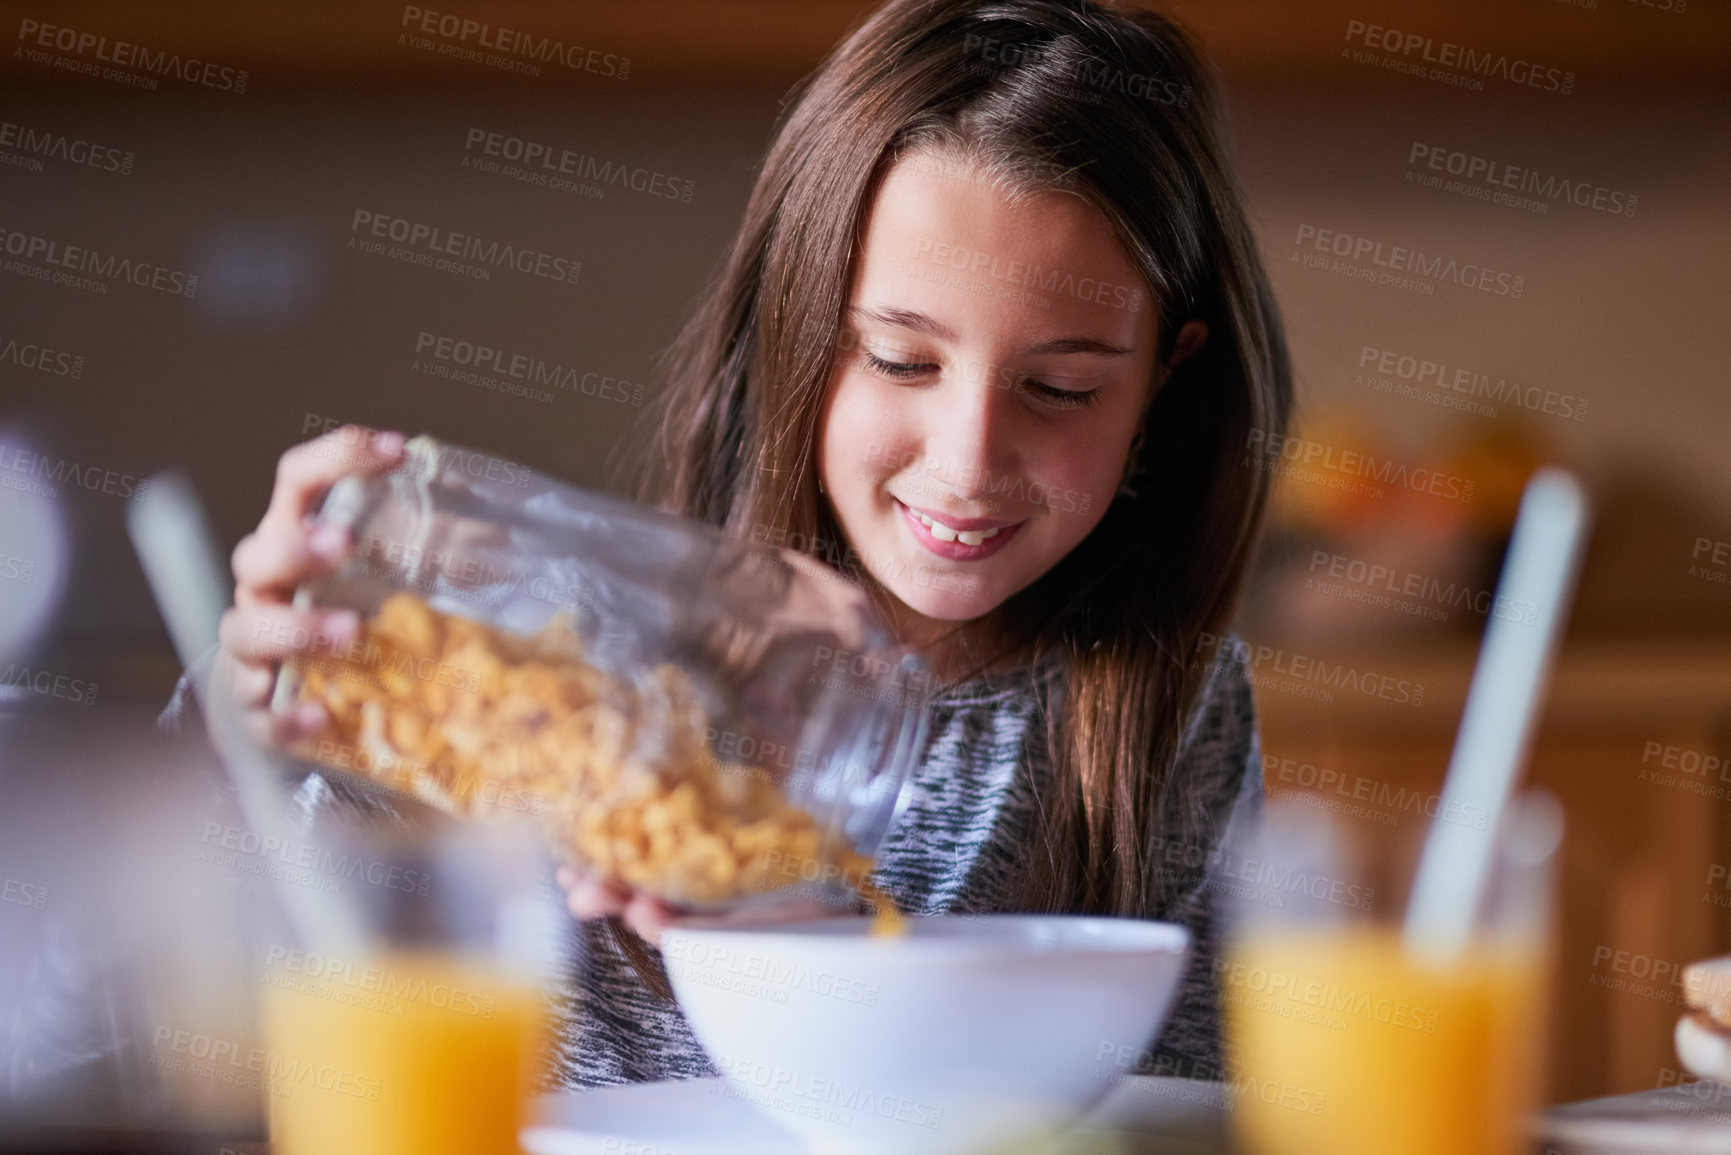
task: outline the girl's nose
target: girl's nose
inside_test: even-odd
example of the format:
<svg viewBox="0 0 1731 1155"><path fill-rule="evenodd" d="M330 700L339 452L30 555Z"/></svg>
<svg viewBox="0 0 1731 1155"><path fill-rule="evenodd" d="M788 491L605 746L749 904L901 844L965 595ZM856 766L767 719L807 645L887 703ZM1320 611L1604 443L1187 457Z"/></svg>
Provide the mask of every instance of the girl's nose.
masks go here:
<svg viewBox="0 0 1731 1155"><path fill-rule="evenodd" d="M924 437L927 462L936 461L950 490L961 500L977 500L990 491L992 475L1003 472L1003 464L1012 454L1005 442L1010 426L1007 404L1014 399L1010 391L998 386L996 377L989 369L958 369L933 396L935 403L927 412Z"/></svg>

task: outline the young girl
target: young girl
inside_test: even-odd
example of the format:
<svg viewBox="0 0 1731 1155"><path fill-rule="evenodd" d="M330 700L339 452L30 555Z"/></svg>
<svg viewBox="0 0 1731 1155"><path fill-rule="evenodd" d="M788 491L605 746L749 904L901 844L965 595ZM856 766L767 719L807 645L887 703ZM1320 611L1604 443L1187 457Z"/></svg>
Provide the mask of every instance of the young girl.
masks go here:
<svg viewBox="0 0 1731 1155"><path fill-rule="evenodd" d="M1245 451L1285 432L1291 384L1279 319L1229 170L1213 88L1188 40L1163 18L1077 0L891 0L843 42L786 107L726 265L679 342L643 497L745 537L787 545L843 566L872 590L901 639L928 649L943 682L912 803L880 854L875 880L908 912L1061 911L1176 920L1192 928L1195 955L1171 1019L1140 1069L1218 1078L1217 911L1226 831L1255 812L1262 786L1250 688L1233 646L1219 647L1247 568L1269 483ZM576 940L557 1078L583 1086L715 1073L666 990L652 942L673 911L602 882L565 874ZM257 641L296 632L341 640L358 627L351 614L298 614L287 605L295 585L339 560L347 542L302 523L338 473L396 465L403 438L379 432L335 454L313 442L284 455L268 514L235 552L236 606L223 621L224 655L260 735L276 742L323 724L318 711L277 719L263 708L274 665L292 651ZM310 806L333 795L317 774L300 792Z"/></svg>

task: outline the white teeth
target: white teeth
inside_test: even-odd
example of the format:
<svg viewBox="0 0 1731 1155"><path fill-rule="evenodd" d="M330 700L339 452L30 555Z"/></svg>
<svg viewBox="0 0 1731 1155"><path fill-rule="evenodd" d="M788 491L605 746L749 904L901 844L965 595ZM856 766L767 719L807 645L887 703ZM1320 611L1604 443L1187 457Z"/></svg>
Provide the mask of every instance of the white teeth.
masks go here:
<svg viewBox="0 0 1731 1155"><path fill-rule="evenodd" d="M910 509L908 510L927 528L935 539L944 542L953 542L957 541L970 546L979 546L983 541L997 536L1001 529L995 527L987 530L973 530L959 531L920 512Z"/></svg>

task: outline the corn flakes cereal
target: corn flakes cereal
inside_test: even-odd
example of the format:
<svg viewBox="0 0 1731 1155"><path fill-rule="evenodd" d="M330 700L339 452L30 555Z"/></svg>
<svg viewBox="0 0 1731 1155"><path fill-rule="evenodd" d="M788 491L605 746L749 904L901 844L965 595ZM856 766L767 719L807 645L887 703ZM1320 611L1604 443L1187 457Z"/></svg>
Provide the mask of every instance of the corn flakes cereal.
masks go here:
<svg viewBox="0 0 1731 1155"><path fill-rule="evenodd" d="M568 619L556 619L534 636L518 636L434 610L413 594L397 593L363 627L362 636L341 659L299 662L299 700L323 705L331 719L330 733L300 752L329 764L332 748L360 752L345 769L395 768L395 784L453 814L496 813L500 797L531 798L561 857L676 903L716 904L780 888L801 878L800 864L823 864L856 881L879 911L878 930L895 931L895 907L866 881L872 861L795 805L759 770L718 760L706 737L706 716L688 679L677 667L663 663L634 685L588 664Z"/></svg>

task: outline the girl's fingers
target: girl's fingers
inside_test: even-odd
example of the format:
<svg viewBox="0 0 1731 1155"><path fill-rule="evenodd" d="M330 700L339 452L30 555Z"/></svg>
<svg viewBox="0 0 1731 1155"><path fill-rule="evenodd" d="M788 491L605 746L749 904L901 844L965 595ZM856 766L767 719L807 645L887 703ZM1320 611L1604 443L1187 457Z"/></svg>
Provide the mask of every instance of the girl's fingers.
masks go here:
<svg viewBox="0 0 1731 1155"><path fill-rule="evenodd" d="M575 917L584 920L610 916L620 916L626 925L652 945L658 944L662 932L680 912L663 901L641 892L637 892L620 883L566 866L556 872L557 881L566 890L568 907Z"/></svg>
<svg viewBox="0 0 1731 1155"><path fill-rule="evenodd" d="M314 506L338 479L348 474L371 475L392 469L402 461L404 440L400 433L372 431L359 426L348 426L288 450L280 459L270 505L256 530L241 541L230 559L236 583L236 604L242 606L288 600L295 588L310 578L339 566L350 545L350 534L335 526L308 528L307 521Z"/></svg>
<svg viewBox="0 0 1731 1155"><path fill-rule="evenodd" d="M734 912L722 916L720 921L731 924L748 925L767 925L818 920L822 918L856 916L858 912L850 905L835 905L812 898L794 898L772 904Z"/></svg>
<svg viewBox="0 0 1731 1155"><path fill-rule="evenodd" d="M237 719L240 728L255 745L283 748L300 738L318 735L329 726L329 716L322 706L303 702L281 715L272 711L269 702L275 681L275 668L265 665L252 665L238 661L226 651L219 651L210 682L212 701L207 704L206 716L213 735L220 739L219 712Z"/></svg>
<svg viewBox="0 0 1731 1155"><path fill-rule="evenodd" d="M254 743L262 747L283 748L302 738L314 736L324 730L328 720L323 710L316 705L302 704L288 714L278 714L265 707L257 707L244 710L242 718L243 726Z"/></svg>
<svg viewBox="0 0 1731 1155"><path fill-rule="evenodd" d="M349 425L287 450L279 461L271 502L263 521L298 526L330 486L343 476L350 474L370 475L385 472L402 462L404 442L403 434L393 431L377 431L356 425Z"/></svg>
<svg viewBox="0 0 1731 1155"><path fill-rule="evenodd" d="M228 676L234 702L244 710L265 706L272 693L276 679L276 671L271 665L243 663L237 660L230 660Z"/></svg>
<svg viewBox="0 0 1731 1155"><path fill-rule="evenodd" d="M623 913L623 921L652 946L658 946L662 934L679 914L677 910L661 900L640 892L632 896Z"/></svg>
<svg viewBox="0 0 1731 1155"><path fill-rule="evenodd" d="M296 610L280 603L233 607L226 611L219 625L219 637L223 650L242 663L257 664L279 661L293 655L323 653L329 655L340 655L360 634L360 615L350 610Z"/></svg>
<svg viewBox="0 0 1731 1155"><path fill-rule="evenodd" d="M329 525L309 529L302 525L268 519L238 544L231 558L231 567L235 578L237 604L288 600L295 588L310 578L331 570L340 564L350 545L351 534L341 527Z"/></svg>
<svg viewBox="0 0 1731 1155"><path fill-rule="evenodd" d="M591 919L624 914L632 897L630 890L614 882L563 867L559 878L567 893L567 904L573 915L580 919Z"/></svg>
<svg viewBox="0 0 1731 1155"><path fill-rule="evenodd" d="M556 872L556 881L566 892L570 911L581 920L617 915L634 931L652 945L658 945L663 932L689 912L653 896L569 866L560 866ZM722 917L721 921L743 925L783 923L857 914L850 908L833 906L815 899L794 899L783 903L736 912Z"/></svg>

